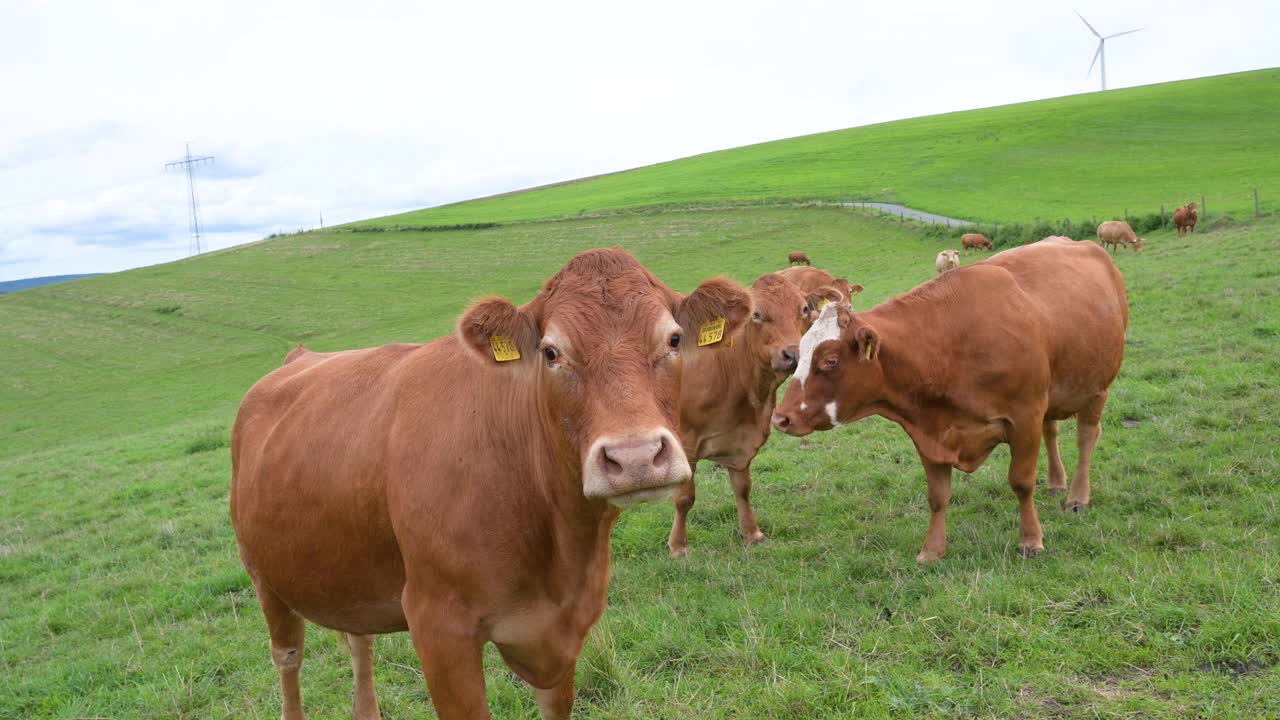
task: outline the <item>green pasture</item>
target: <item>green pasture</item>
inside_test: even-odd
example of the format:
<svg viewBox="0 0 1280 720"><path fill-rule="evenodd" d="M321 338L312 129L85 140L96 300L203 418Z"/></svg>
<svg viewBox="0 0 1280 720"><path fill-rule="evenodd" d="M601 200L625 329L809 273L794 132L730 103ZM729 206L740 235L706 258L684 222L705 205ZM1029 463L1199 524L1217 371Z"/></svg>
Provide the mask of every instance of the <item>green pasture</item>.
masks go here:
<svg viewBox="0 0 1280 720"><path fill-rule="evenodd" d="M1113 391L1094 465L1093 507L1079 517L1062 512L1062 497L1037 496L1046 538L1042 557L1018 557L1016 502L1005 481L1006 450L954 484L948 558L925 568L914 561L926 527L925 483L909 439L894 425L876 418L802 440L775 435L754 465L756 510L770 542L744 549L737 538L733 498L724 473L703 463L686 561L667 559L668 505L625 511L615 531L610 607L593 632L579 666L577 718L662 718L1280 717L1280 442L1280 221L1266 217L1251 224L1209 223L1191 238L1152 232L1144 253L1115 256L1129 286L1132 315L1125 364ZM687 291L711 274L745 281L780 266L791 249L866 286L864 308L931 277L936 251L956 243L926 238L918 228L837 208L740 208L633 213L448 232L334 232L294 235L186 261L0 296L0 718L271 718L279 714L279 691L260 611L237 556L228 516L228 430L242 394L299 340L318 351L433 338L448 332L469 300L494 291L523 302L570 256L590 247L622 245L676 289ZM1079 213L1118 199L1156 204L1192 190L1223 190L1280 175L1278 155L1230 147L1238 136L1276 143L1275 71L1198 81L1189 87L1230 93L1255 110L1237 114L1209 101L1173 103L1165 85L1113 93L1145 102L1146 131L1095 114L1114 94L1050 101L1040 122L1013 129L1030 105L841 132L697 158L636 173L507 200L424 212L414 223L488 221L653 203L750 197L868 190L935 211L1007 220L1039 205ZM303 699L313 718L349 718L350 668L332 633L311 627L303 670ZM434 718L408 637L380 639L376 680L385 718ZM496 718L536 718L533 695L490 652L486 680ZM1063 132L1088 122L1097 144L1067 152ZM1194 158L1171 173L1176 134ZM1074 468L1074 426L1064 422L1063 457ZM1034 182L1025 173L1046 161L1056 169ZM1090 156L1120 150L1098 174ZM914 158L911 149L932 136L936 151ZM668 181L695 170L705 173L686 186ZM1230 154L1230 174L1206 162ZM1206 135L1173 131L1190 122Z"/></svg>

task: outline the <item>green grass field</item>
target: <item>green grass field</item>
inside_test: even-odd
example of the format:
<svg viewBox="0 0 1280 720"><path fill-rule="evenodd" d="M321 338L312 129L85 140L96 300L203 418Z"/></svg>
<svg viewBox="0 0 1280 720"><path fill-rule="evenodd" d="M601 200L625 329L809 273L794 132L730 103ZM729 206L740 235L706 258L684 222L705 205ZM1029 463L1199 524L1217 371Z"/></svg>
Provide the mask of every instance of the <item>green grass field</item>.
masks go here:
<svg viewBox="0 0 1280 720"><path fill-rule="evenodd" d="M1109 403L1094 467L1094 505L1080 517L1061 512L1061 497L1038 496L1048 552L1030 561L1017 556L1017 507L1004 479L1007 452L999 449L981 471L955 480L948 559L924 568L914 562L927 522L923 477L910 442L896 426L876 418L801 441L776 435L755 463L755 506L770 542L745 550L737 540L734 505L725 474L702 464L699 498L690 518L691 558L671 562L664 545L672 511L665 505L625 512L615 532L610 605L579 663L578 718L984 717L1279 717L1280 679L1280 469L1275 431L1280 424L1280 220L1265 218L1250 225L1226 224L1188 238L1151 234L1144 254L1116 256L1129 285L1132 314L1126 361ZM832 208L741 208L573 219L463 232L314 233L287 237L186 261L0 297L0 718L265 718L279 716L279 692L261 612L237 557L227 511L229 427L241 395L299 339L320 350L429 339L449 331L468 300L495 291L522 302L571 255L586 248L621 244L678 290L720 272L744 281L775 268L795 248L866 286L862 308L930 278L939 243L913 227ZM312 627L303 672L304 701L314 718L349 718L350 667L332 634ZM434 718L408 637L380 639L376 680L386 718ZM489 697L496 717L536 718L533 696L489 653ZM1068 469L1074 466L1074 426L1066 422L1062 442Z"/></svg>
<svg viewBox="0 0 1280 720"><path fill-rule="evenodd" d="M848 197L893 202L952 217L987 222L1107 218L1125 213L1154 213L1207 195L1208 214L1248 215L1254 211L1252 189L1258 186L1263 204L1274 212L1280 203L1280 68L925 117L848 129L715 152L597 178L492 199L472 201L368 221L359 225L424 225L525 220L648 206Z"/></svg>

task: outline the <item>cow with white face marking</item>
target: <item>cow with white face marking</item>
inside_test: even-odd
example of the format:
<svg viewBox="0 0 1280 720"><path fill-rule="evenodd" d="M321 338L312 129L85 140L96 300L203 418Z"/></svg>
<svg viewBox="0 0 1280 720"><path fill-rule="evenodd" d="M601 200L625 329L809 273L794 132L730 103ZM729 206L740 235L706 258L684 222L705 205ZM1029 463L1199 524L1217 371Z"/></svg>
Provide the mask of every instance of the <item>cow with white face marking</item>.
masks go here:
<svg viewBox="0 0 1280 720"><path fill-rule="evenodd" d="M1020 551L1029 556L1043 550L1043 535L1033 500L1039 445L1043 439L1049 457L1049 491L1066 490L1066 474L1057 447L1057 420L1078 417L1079 460L1066 505L1071 512L1084 509L1090 500L1089 468L1109 387L1121 366L1128 312L1124 281L1105 251L1092 243L1055 237L995 255L986 261L944 273L913 290L865 312L855 313L846 305L828 305L801 341L797 371L773 417L774 427L797 437L877 414L901 425L913 442L925 469L931 513L929 529L918 561L941 559L946 549L945 519L953 467L973 473L999 442L1011 445L1008 481L1019 501L1021 525Z"/></svg>

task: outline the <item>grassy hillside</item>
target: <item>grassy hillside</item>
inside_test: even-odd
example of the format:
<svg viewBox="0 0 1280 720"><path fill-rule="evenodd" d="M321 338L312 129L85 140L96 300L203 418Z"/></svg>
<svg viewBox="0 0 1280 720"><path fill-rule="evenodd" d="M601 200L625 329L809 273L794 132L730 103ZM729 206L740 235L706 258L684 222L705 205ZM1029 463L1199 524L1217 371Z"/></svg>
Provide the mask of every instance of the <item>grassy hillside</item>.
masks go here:
<svg viewBox="0 0 1280 720"><path fill-rule="evenodd" d="M1149 235L1146 253L1116 257L1129 283L1132 318L1125 366L1113 390L1094 467L1094 507L1081 517L1061 513L1061 498L1038 497L1048 552L1032 562L1017 558L1017 507L1004 479L1006 451L955 484L948 560L926 568L913 562L927 522L923 480L910 442L896 426L873 419L802 441L775 436L756 463L756 507L769 543L747 550L736 540L733 498L724 474L702 464L687 561L671 562L664 551L670 507L626 511L615 533L610 607L590 638L579 672L579 718L947 717L1280 717L1280 549L1275 529L1280 482L1275 430L1280 423L1280 221L1268 220L1179 239L1166 232ZM937 244L905 226L835 209L733 209L530 223L469 232L321 233L294 236L168 265L0 297L0 717L272 717L280 706L262 617L238 560L227 514L228 429L242 393L299 339L321 350L429 338L449 331L468 299L498 291L522 302L574 252L620 243L679 290L719 272L747 281L798 249L864 284L869 305L931 277ZM349 717L350 666L330 634L311 628L303 674L304 702L316 718ZM433 718L407 635L380 639L376 680L386 718ZM534 699L490 652L485 661L495 717L534 718ZM1062 441L1067 466L1075 462L1074 428L1067 422Z"/></svg>
<svg viewBox="0 0 1280 720"><path fill-rule="evenodd" d="M848 197L895 202L948 216L987 222L1031 221L1037 218L1109 218L1129 211L1151 213L1207 195L1209 214L1247 215L1253 211L1252 188L1259 187L1268 208L1280 208L1280 94L1280 68L890 122L732 149L548 188L407 213L365 222L361 225L425 225L526 220L608 210L670 204Z"/></svg>

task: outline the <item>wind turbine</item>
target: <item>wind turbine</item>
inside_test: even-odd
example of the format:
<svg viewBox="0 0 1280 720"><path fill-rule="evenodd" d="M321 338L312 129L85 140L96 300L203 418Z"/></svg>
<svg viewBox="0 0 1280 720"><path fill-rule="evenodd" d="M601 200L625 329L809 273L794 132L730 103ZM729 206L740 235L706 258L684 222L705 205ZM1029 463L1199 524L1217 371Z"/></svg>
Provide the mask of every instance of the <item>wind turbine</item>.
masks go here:
<svg viewBox="0 0 1280 720"><path fill-rule="evenodd" d="M1091 32L1099 39L1099 44L1087 73L1086 78L1090 75L1100 56L1102 61L1101 68L1101 87L1104 92L1106 89L1106 73L1105 44L1106 40L1140 31L1144 28L1135 29L1106 36L1105 37L1098 33L1078 11L1075 11L1077 15Z"/></svg>

